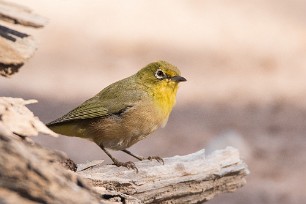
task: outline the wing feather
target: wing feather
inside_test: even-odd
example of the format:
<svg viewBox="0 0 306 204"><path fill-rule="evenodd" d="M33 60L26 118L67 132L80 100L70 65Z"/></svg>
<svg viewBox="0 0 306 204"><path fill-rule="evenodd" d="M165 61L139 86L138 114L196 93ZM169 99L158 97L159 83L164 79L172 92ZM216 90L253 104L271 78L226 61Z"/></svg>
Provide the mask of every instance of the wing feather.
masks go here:
<svg viewBox="0 0 306 204"><path fill-rule="evenodd" d="M139 90L135 85L135 83L130 83L130 87L126 87L126 81L129 78L126 78L111 85L102 90L102 91L92 98L86 101L82 104L63 116L47 124L48 125L60 124L61 123L78 120L89 119L100 117L106 117L110 115L119 114L119 115L125 111L129 108L134 106L136 103L142 99L144 92Z"/></svg>
<svg viewBox="0 0 306 204"><path fill-rule="evenodd" d="M110 114L107 108L103 107L103 104L99 103L99 101L86 101L81 105L71 111L63 116L47 124L47 125L51 125L66 122L76 120L89 119L99 117L104 117Z"/></svg>

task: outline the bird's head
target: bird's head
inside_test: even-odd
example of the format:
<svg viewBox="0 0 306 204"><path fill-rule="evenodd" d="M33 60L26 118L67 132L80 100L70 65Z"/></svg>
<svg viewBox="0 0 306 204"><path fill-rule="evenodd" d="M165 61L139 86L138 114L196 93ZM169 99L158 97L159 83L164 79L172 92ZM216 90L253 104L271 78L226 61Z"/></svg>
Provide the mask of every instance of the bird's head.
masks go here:
<svg viewBox="0 0 306 204"><path fill-rule="evenodd" d="M158 61L149 64L138 72L136 75L138 81L144 85L148 87L151 87L155 89L172 89L176 91L177 88L179 83L182 82L187 81L184 77L180 76L180 71L178 68L171 64L165 61Z"/></svg>

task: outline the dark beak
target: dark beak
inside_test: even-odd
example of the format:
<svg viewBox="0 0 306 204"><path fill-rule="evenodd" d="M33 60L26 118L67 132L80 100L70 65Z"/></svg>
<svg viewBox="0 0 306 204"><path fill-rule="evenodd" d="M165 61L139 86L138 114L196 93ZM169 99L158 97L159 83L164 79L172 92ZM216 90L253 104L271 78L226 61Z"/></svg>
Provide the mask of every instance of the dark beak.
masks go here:
<svg viewBox="0 0 306 204"><path fill-rule="evenodd" d="M186 78L179 76L175 76L170 78L172 81L181 82L187 81Z"/></svg>

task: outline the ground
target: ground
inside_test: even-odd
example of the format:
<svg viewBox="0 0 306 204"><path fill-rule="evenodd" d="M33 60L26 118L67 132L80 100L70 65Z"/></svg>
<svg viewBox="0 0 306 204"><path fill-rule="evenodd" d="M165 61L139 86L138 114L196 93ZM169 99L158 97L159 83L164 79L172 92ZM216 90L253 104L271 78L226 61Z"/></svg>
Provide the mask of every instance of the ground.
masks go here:
<svg viewBox="0 0 306 204"><path fill-rule="evenodd" d="M306 167L306 124L306 76L306 2L301 0L239 1L157 1L151 2L135 1L111 3L107 1L92 1L86 4L82 1L42 1L28 0L26 4L36 12L49 18L49 25L38 31L29 30L39 41L39 47L34 57L13 78L0 80L0 95L38 99L38 104L29 106L44 122L48 122L60 116L95 94L110 83L133 74L148 63L162 59L178 66L187 82L180 85L176 105L166 127L160 130L131 148L132 151L145 156L149 155L170 156L194 152L205 147L210 151L228 145L237 146L249 167L251 173L247 178L247 185L235 193L219 196L210 203L258 203L269 204L302 203L306 198L304 186L306 182L304 171ZM76 162L83 162L95 159L104 159L109 162L108 158L95 144L78 138L62 137L56 139L42 136L37 138L38 142L46 146L64 151ZM115 156L122 160L132 159L116 151Z"/></svg>

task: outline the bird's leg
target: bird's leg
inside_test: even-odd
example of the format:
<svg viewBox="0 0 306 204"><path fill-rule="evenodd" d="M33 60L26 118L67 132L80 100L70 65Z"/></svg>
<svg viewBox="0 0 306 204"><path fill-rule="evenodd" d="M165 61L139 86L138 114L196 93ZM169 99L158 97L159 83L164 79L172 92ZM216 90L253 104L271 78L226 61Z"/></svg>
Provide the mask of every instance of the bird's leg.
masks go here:
<svg viewBox="0 0 306 204"><path fill-rule="evenodd" d="M128 154L133 157L141 161L144 160L148 159L148 160L152 161L153 160L159 161L157 162L164 164L164 161L161 157L157 156L150 156L146 158L138 155L136 155L129 151L125 149L126 150L120 150L126 153L127 154Z"/></svg>
<svg viewBox="0 0 306 204"><path fill-rule="evenodd" d="M134 163L130 161L128 162L121 162L116 159L105 149L103 145L99 145L99 146L109 157L113 162L115 166L116 165L118 167L122 166L128 168L128 169L132 169L136 170L137 174L138 172L138 170Z"/></svg>
<svg viewBox="0 0 306 204"><path fill-rule="evenodd" d="M137 155L136 155L125 149L126 150L120 150L131 156L141 161L146 159L147 158Z"/></svg>

